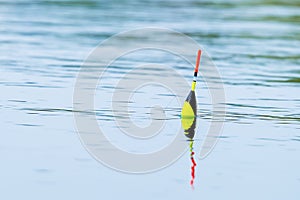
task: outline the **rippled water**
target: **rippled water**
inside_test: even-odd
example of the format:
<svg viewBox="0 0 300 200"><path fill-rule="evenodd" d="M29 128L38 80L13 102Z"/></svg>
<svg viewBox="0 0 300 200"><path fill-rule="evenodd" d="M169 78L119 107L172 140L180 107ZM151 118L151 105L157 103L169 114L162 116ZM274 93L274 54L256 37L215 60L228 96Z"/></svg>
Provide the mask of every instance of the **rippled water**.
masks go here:
<svg viewBox="0 0 300 200"><path fill-rule="evenodd" d="M49 0L23 1L0 0L0 80L1 138L0 143L1 167L1 192L4 198L19 199L105 198L114 199L120 198L143 199L200 199L232 198L255 199L299 199L300 175L299 171L300 133L300 89L300 25L300 1L264 0L172 1L112 1L108 2L92 0L82 1L77 0L53 1ZM74 83L82 62L98 43L119 32L149 26L164 27L179 31L191 37L201 44L216 64L223 80L226 94L226 120L222 134L214 151L204 160L196 159L211 118L210 97L208 89L200 76L197 93L199 112L198 133L194 142L194 148L196 161L194 190L190 185L192 163L188 152L174 164L158 172L144 175L130 175L113 171L103 166L93 159L83 148L74 128L72 99ZM115 85L119 77L137 64L153 62L172 66L177 70L190 82L192 76L191 70L186 63L157 52L149 53L143 52L138 55L121 60L107 71L108 77L103 87L108 93L113 89L107 81L112 81ZM171 124L170 130L152 145L148 146L139 145L138 151L126 142L118 144L132 152L152 150L162 146L173 136ZM95 103L97 119L106 121L104 127L108 130L114 130L113 116L109 109ZM145 89L143 95L135 97L142 100L148 97L154 101L168 102L175 97L162 90L153 96ZM147 125L147 116L143 115L144 109L149 105L133 104L131 108L142 108L133 113L133 117L141 125ZM171 103L167 116L171 123L178 123L181 107ZM118 136L111 136L112 142L117 142ZM101 99L101 94L95 97Z"/></svg>

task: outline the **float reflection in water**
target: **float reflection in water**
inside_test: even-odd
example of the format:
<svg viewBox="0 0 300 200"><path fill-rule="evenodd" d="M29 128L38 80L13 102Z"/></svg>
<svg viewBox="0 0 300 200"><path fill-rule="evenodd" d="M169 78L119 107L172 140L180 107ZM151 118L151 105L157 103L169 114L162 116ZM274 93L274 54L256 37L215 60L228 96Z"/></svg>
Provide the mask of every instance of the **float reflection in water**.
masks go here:
<svg viewBox="0 0 300 200"><path fill-rule="evenodd" d="M190 156L192 164L191 169L191 177L190 184L192 187L192 189L194 185L195 173L195 169L197 164L196 163L194 158L194 154L195 154L193 150L193 145L194 141L192 139L190 142Z"/></svg>
<svg viewBox="0 0 300 200"><path fill-rule="evenodd" d="M194 141L193 139L195 134L196 122L196 116L193 118L181 118L182 128L183 126L185 136L187 137L189 142L190 142L189 146L191 163L191 177L190 184L192 187L192 188L194 187L195 173L196 163L194 157L195 153L193 149Z"/></svg>

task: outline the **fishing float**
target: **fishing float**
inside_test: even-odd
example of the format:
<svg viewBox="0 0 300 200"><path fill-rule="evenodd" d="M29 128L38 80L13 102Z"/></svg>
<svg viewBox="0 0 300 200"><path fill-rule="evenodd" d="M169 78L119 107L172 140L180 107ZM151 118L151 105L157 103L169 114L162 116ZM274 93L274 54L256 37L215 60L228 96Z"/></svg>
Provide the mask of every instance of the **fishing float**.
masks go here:
<svg viewBox="0 0 300 200"><path fill-rule="evenodd" d="M196 123L197 111L197 101L195 91L197 79L197 77L200 61L201 54L201 50L198 50L194 72L194 76L191 88L191 90L188 95L185 101L184 102L181 112L181 116L182 128L183 126L185 136L191 139L193 139L195 132Z"/></svg>

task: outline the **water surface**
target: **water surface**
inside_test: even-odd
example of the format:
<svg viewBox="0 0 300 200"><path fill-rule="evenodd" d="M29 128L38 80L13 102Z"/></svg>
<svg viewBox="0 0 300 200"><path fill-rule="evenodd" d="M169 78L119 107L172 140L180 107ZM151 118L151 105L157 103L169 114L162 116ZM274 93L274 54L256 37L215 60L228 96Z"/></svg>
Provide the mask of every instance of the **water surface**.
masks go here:
<svg viewBox="0 0 300 200"><path fill-rule="evenodd" d="M113 199L200 199L234 198L253 199L299 199L300 175L299 171L300 133L300 89L300 50L299 1L267 0L246 1L238 0L198 1L193 0L168 2L160 1L102 1L58 0L14 1L0 0L0 89L1 129L0 152L2 163L0 172L2 193L5 198L16 199L108 198ZM190 185L191 174L190 151L171 166L158 172L142 175L131 175L114 171L98 163L85 150L81 144L74 128L72 99L74 83L82 62L93 48L105 39L119 32L149 26L169 28L187 34L202 45L217 65L223 80L226 94L226 120L222 134L214 151L205 160L198 160L197 156L212 116L208 89L200 76L197 94L199 110L198 129L194 143L194 148L197 165L195 171L194 190ZM120 61L117 65L113 65L107 73L114 81L139 63L159 62L174 67L189 81L191 77L191 71L186 64L178 59L166 56L163 52L150 55L144 52ZM140 145L138 149L134 148L126 142L113 141L132 152L147 151L162 147L175 133L170 124L169 131L153 144L146 146ZM99 106L96 111L97 119L107 121L103 126L109 130L114 130L113 116L108 108ZM162 90L153 96L146 90L136 99L148 97L153 101L168 101L175 97ZM134 104L132 108L141 108L132 115L140 125L147 125L148 116L143 114L148 107L142 104ZM180 106L171 103L167 115L170 122L178 125ZM104 80L103 90L98 88L98 92L105 91L109 93L113 88Z"/></svg>

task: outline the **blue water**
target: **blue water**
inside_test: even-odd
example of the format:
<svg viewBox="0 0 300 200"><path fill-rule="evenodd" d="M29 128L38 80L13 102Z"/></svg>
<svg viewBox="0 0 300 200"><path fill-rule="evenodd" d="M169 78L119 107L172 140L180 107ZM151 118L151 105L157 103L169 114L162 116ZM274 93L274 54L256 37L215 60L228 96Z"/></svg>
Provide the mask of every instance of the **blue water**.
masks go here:
<svg viewBox="0 0 300 200"><path fill-rule="evenodd" d="M299 171L300 165L300 95L300 24L300 1L267 0L169 1L122 1L70 0L60 1L44 0L28 1L22 0L16 1L0 0L0 124L1 128L0 153L1 162L0 181L1 195L3 199L173 199L291 199L299 199L300 175ZM222 133L217 145L209 156L202 160L197 159L203 138L212 116L208 89L200 78L198 90L199 112L198 134L195 139L194 146L196 165L194 189L190 187L191 171L191 164L189 152L172 165L157 172L139 175L121 173L104 166L91 157L82 145L76 132L73 116L73 92L75 80L83 61L100 42L119 32L150 26L169 28L181 32L191 37L202 45L213 60L221 75L226 93L226 119ZM161 64L173 65L188 81L192 78L191 70L183 63L165 58L160 60ZM151 61L151 57L143 53L122 64L122 66ZM102 109L98 104L97 119L113 120L110 110ZM114 81L122 73L116 65L108 73ZM180 109L170 109L170 121L178 120ZM148 118L138 111L133 117L143 126L143 120ZM168 141L168 133L160 143L148 148L152 150ZM160 97L168 102L169 95L160 90ZM106 123L106 129L114 131L113 123ZM138 151L126 143L122 143L130 151Z"/></svg>

